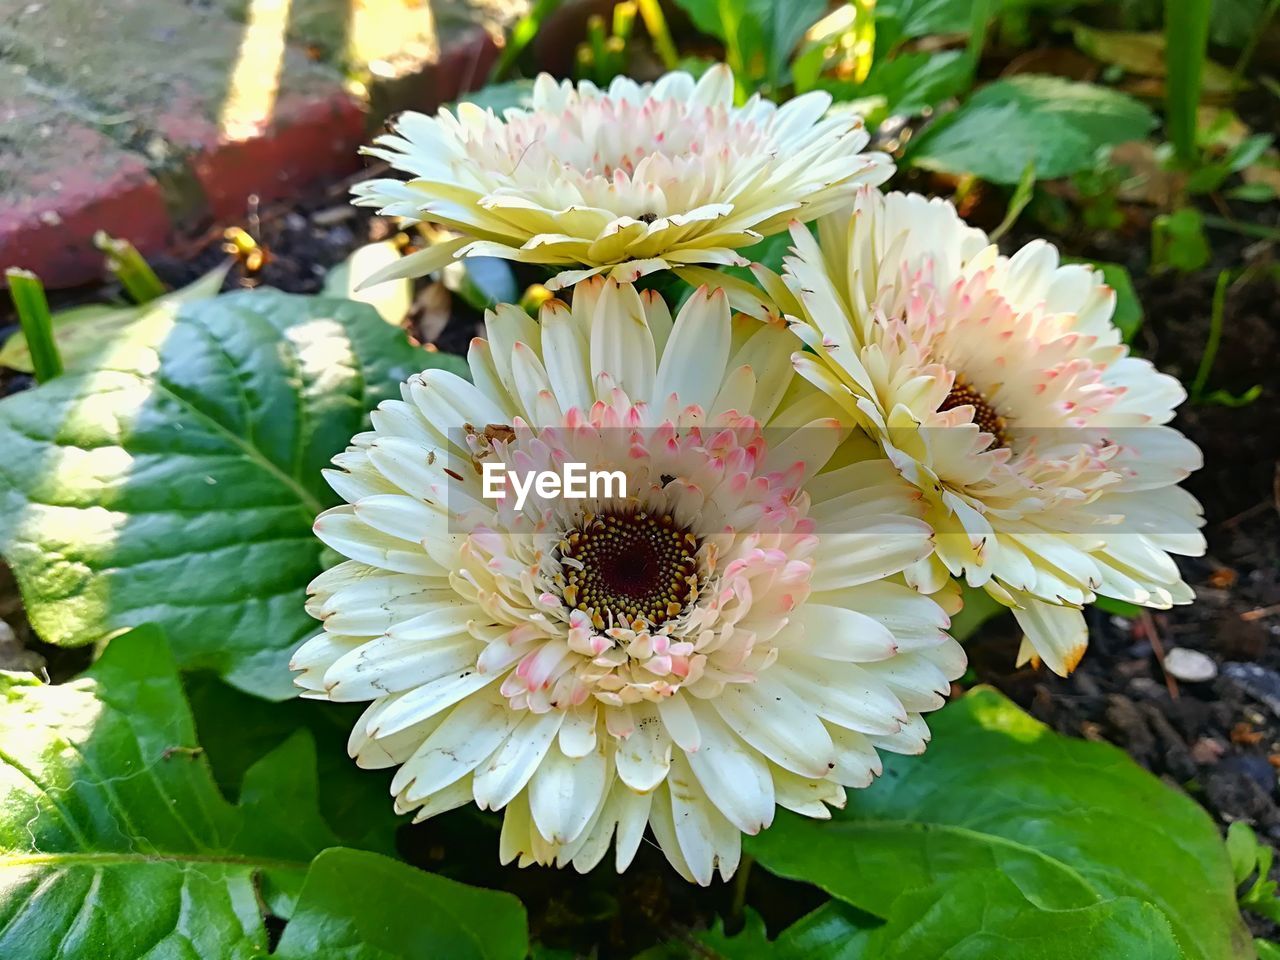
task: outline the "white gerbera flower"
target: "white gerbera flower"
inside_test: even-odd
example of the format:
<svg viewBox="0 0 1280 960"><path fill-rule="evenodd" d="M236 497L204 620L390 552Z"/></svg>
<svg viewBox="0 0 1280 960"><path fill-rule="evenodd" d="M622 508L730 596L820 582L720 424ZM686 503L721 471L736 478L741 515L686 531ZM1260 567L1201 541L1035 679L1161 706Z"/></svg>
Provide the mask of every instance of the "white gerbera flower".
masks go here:
<svg viewBox="0 0 1280 960"><path fill-rule="evenodd" d="M920 752L929 734L920 714L938 707L965 663L939 604L908 587L898 573L933 549L916 493L887 460L858 457L866 442L831 419L837 405L793 374L789 357L799 343L783 325L731 318L723 293L696 292L674 322L660 297L597 278L576 287L572 308L554 299L543 307L540 323L506 305L487 318L490 341L474 340L469 357L475 384L436 370L409 379L401 400L382 404L329 478L348 504L328 511L315 524L320 539L349 559L316 578L309 608L325 625L292 659L307 697L373 702L352 732L350 751L363 767L401 766L392 783L398 810L423 818L469 803L505 811L501 859L592 868L616 839L618 870L629 865L647 823L676 870L702 884L736 869L742 836L770 825L777 804L816 817L881 771L877 751ZM524 506L483 497L481 466L488 461L526 471L576 462L625 473L627 493L577 500L530 495Z"/></svg>
<svg viewBox="0 0 1280 960"><path fill-rule="evenodd" d="M412 111L399 116L393 132L365 151L410 174L411 180L378 179L355 186L356 203L415 221L430 219L464 235L404 259L368 281L428 273L458 256L491 255L536 264L585 267L561 272L548 284L553 290L606 271L621 281L684 263L745 264L736 250L785 229L793 218L806 222L848 201L857 183L882 183L893 171L887 155L860 152L869 138L857 116L824 117L831 96L815 91L778 106L755 95L742 107L733 106L734 80L729 68L718 64L696 81L687 73L674 72L649 85L618 77L604 92L586 80L576 86L541 75L534 86L531 109L507 109L502 116L465 102L432 118Z"/></svg>
<svg viewBox="0 0 1280 960"><path fill-rule="evenodd" d="M759 274L787 310L803 319L795 328L814 351L795 357L800 372L844 405L847 413L879 439L887 456L924 493L937 542L935 555L908 571L911 582L929 593L950 575L962 576L1012 608L1026 636L1018 663L1037 656L1060 675L1073 669L1084 652L1088 633L1080 607L1101 595L1159 608L1193 599L1169 553L1196 555L1204 551L1201 510L1195 498L1175 485L1202 464L1199 448L1166 424L1185 395L1180 383L1130 354L1111 322L1115 294L1088 265L1061 265L1056 248L1039 240L1004 258L982 231L966 226L949 202L864 189L852 209L823 219L817 243L806 229L794 229L795 255L786 262L786 288L765 272Z"/></svg>

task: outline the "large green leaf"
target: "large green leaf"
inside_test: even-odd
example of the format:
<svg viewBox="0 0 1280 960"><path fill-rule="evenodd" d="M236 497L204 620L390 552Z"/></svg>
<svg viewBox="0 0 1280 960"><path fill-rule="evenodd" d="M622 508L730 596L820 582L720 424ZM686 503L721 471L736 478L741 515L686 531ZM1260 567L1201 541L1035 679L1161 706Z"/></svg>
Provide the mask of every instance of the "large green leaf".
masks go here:
<svg viewBox="0 0 1280 960"><path fill-rule="evenodd" d="M472 887L438 876L408 868L403 864L377 854L339 848L320 853L307 876L296 909L273 956L281 960L387 960L476 958L480 960L523 960L529 950L524 910L513 896Z"/></svg>
<svg viewBox="0 0 1280 960"><path fill-rule="evenodd" d="M1158 781L1114 747L1057 736L994 691L978 690L930 718L935 740L924 758L888 758L883 777L869 789L851 792L848 808L828 823L783 814L769 831L749 841L746 848L774 873L811 882L872 915L893 920L903 890L939 891L976 870L1007 878L1036 911L1086 911L1100 904L1131 911L1116 900L1129 898L1157 909L1168 921L1187 960L1223 960L1248 955L1248 937L1236 907L1232 872L1225 849L1210 818L1190 799ZM930 909L954 915L948 922L962 925L963 897L938 897ZM1015 913L1008 891L985 891L983 897L997 897L1003 911ZM1116 956L1120 954L1080 950L1079 956Z"/></svg>
<svg viewBox="0 0 1280 960"><path fill-rule="evenodd" d="M1080 960L1084 957L1108 960L1179 960L1183 957L1165 917L1154 907L1132 898L1119 898L1069 910L1046 910L1029 901L1013 882L995 871L974 871L958 874L946 885L903 893L895 902L887 922L867 924L866 916L835 899L783 930L775 941L768 941L759 915L748 913L743 931L727 937L718 926L697 935L698 949L657 949L644 960L673 960L677 957L734 960L917 960L944 957L948 960Z"/></svg>
<svg viewBox="0 0 1280 960"><path fill-rule="evenodd" d="M314 750L305 732L290 739L246 772L238 806L219 793L201 750L164 635L149 626L118 637L83 678L60 686L46 686L28 675L0 675L0 957L105 960L163 957L228 960L265 956L268 947L265 913L291 919L277 955L372 960L427 957L520 958L525 954L523 911L513 897L465 887L373 854L337 849L311 860L334 840L317 807ZM322 943L339 952L318 952L310 946ZM451 948L438 954L436 942Z"/></svg>
<svg viewBox="0 0 1280 960"><path fill-rule="evenodd" d="M897 900L887 923L868 936L864 953L850 956L870 960L914 960L926 957L944 957L948 960L988 960L997 956L1021 960L1079 960L1083 957L1131 960L1179 960L1183 957L1166 917L1157 908L1128 896L1067 910L1044 909L1027 897L1012 880L993 871L975 871L957 875L952 882L942 887L908 893ZM849 954L830 954L831 959Z"/></svg>
<svg viewBox="0 0 1280 960"><path fill-rule="evenodd" d="M396 383L422 367L460 362L455 357L418 350L365 304L260 291L234 294L187 306L178 315L136 325L93 365L0 401L0 552L14 569L34 628L48 642L65 645L91 643L123 628L154 621L166 628L181 668L211 668L242 689L274 699L291 696L288 654L315 626L302 609L305 585L320 569L320 544L310 533L315 515L333 501L319 471L365 424L369 409L396 392Z"/></svg>
<svg viewBox="0 0 1280 960"><path fill-rule="evenodd" d="M1092 166L1099 148L1144 137L1155 126L1155 117L1148 108L1130 96L1103 87L1047 76L1021 75L991 83L976 92L964 105L911 143L907 158L914 166L954 174L973 174L994 183L1016 184L1028 163L1033 163L1039 179L1055 179Z"/></svg>

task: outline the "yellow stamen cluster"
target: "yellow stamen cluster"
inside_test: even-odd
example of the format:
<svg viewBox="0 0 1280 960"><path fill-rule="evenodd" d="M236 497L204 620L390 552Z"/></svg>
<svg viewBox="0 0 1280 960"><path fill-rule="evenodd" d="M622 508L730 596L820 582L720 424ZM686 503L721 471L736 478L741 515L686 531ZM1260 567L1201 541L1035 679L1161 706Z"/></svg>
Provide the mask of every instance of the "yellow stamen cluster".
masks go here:
<svg viewBox="0 0 1280 960"><path fill-rule="evenodd" d="M658 516L640 510L624 513L611 513L585 516L579 528L568 533L559 543L561 594L567 606L587 613L598 630L613 625L637 629L643 624L655 628L678 615L698 597L698 538L675 523L669 515Z"/></svg>

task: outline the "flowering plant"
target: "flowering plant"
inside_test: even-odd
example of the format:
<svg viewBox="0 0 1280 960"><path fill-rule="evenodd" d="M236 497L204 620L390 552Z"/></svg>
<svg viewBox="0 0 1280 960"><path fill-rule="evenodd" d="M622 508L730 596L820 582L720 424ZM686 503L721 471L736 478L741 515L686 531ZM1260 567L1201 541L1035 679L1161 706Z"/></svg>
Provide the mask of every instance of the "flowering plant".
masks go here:
<svg viewBox="0 0 1280 960"><path fill-rule="evenodd" d="M531 931L519 899L441 876L504 886L570 913L590 894L613 921L652 885L673 916L705 886L732 879L739 932L681 932L693 956L981 957L1023 943L1027 957L1229 958L1248 948L1233 885L1258 872L1251 899L1266 904L1268 856L1240 829L1227 852L1198 807L1106 746L1058 736L973 678L959 618L987 599L1012 611L1021 640L998 641L1001 662L1067 676L1087 654L1087 606L1106 598L1162 610L1194 599L1173 557L1203 553L1201 505L1178 484L1201 465L1200 450L1170 424L1184 390L1129 349L1113 319L1117 298L1100 273L1035 240L1007 256L948 201L879 190L894 166L870 145L862 117L814 90L777 106L719 65L646 83L536 80L528 106L405 114L366 151L392 170L355 186L355 202L437 241L364 273L362 298L182 290L134 308L109 344L71 356L65 372L0 404L0 549L14 570L33 629L54 645L94 645L94 662L71 684L0 676L0 957L526 957ZM471 267L483 256L513 262L540 296L489 304L464 358L411 343L378 290ZM760 916L743 908L753 859L780 878L812 882L834 897L769 940ZM32 356L57 355L53 326ZM549 957L554 923L535 927Z"/></svg>

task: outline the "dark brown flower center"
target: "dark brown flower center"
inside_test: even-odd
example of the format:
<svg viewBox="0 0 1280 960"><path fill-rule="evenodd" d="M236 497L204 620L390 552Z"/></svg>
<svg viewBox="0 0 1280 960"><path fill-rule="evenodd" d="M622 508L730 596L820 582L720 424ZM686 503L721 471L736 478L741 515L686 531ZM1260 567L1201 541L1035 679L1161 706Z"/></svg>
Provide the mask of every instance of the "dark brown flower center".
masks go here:
<svg viewBox="0 0 1280 960"><path fill-rule="evenodd" d="M654 628L681 614L698 596L698 538L668 517L639 511L586 516L580 526L560 540L561 590L564 601L571 608L587 612L598 630L611 625L638 627L641 620Z"/></svg>
<svg viewBox="0 0 1280 960"><path fill-rule="evenodd" d="M989 449L996 449L1008 446L1009 440L1007 422L994 408L982 393L969 383L961 374L957 374L951 389L939 408L939 412L944 412L957 407L969 405L974 408L973 422L983 431L992 435L994 439Z"/></svg>

